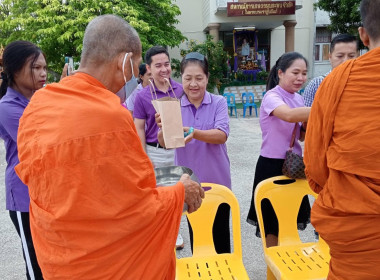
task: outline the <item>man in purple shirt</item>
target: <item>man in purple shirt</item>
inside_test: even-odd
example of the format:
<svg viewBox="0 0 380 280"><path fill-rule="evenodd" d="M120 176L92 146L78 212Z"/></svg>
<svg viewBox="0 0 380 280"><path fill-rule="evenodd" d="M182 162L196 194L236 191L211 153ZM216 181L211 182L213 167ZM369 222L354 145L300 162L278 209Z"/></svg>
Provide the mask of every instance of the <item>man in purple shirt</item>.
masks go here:
<svg viewBox="0 0 380 280"><path fill-rule="evenodd" d="M183 91L182 85L170 79L171 73L171 67L169 54L165 48L160 46L154 46L146 52L145 58L147 70L150 71L153 79L153 83L142 89L136 97L135 101L133 114L135 126L143 147L155 168L174 165L174 157L175 149L167 150L160 145L157 138L158 128L155 119L155 114L156 112L151 102L154 99L159 99L166 96L176 97L178 98L182 95ZM182 249L184 245L182 236L179 233L176 243L176 249Z"/></svg>
<svg viewBox="0 0 380 280"><path fill-rule="evenodd" d="M169 55L166 49L160 46L154 46L148 50L145 56L146 66L148 71L151 71L153 80L152 84L142 89L136 97L133 114L135 125L143 147L151 160L155 168L160 167L174 165L174 150L167 150L160 146L157 139L158 127L155 121L155 114L156 112L151 102L154 99L158 99L169 95L178 98L182 95L183 91L182 85L170 79L171 73L171 67Z"/></svg>

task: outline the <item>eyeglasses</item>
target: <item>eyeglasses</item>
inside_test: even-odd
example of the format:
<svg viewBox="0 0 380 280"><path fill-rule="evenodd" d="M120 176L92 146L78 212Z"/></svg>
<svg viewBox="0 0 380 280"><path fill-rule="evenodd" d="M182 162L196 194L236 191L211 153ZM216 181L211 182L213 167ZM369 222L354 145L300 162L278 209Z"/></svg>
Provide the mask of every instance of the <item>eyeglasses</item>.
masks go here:
<svg viewBox="0 0 380 280"><path fill-rule="evenodd" d="M201 61L204 61L205 57L205 56L197 52L190 52L192 53L188 53L185 57L185 60L193 59Z"/></svg>

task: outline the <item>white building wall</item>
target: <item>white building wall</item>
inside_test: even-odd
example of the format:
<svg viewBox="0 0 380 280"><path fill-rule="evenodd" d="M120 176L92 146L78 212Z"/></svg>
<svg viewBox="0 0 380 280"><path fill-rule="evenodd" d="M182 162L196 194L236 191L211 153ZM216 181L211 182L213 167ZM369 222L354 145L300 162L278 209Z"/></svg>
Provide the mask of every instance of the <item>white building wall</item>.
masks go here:
<svg viewBox="0 0 380 280"><path fill-rule="evenodd" d="M309 0L304 1L300 0L295 3L303 8L296 10L296 18L297 24L295 27L295 51L299 52L308 60L309 64L309 76L311 76L313 60L313 48L315 32L314 19L313 2ZM285 51L285 26L280 26L280 27L273 29L271 33L271 59L270 63L271 67L274 65L277 60Z"/></svg>
<svg viewBox="0 0 380 280"><path fill-rule="evenodd" d="M188 40L194 40L202 42L207 38L204 32L204 21L208 19L209 13L210 15L209 5L210 0L193 0L189 1L183 0L178 0L174 3L181 9L182 13L178 18L179 22L177 25L177 27ZM171 58L183 59L180 55L180 49L187 49L187 42L183 41L178 47L173 48L169 48L169 54ZM191 13L188 12L191 11Z"/></svg>
<svg viewBox="0 0 380 280"><path fill-rule="evenodd" d="M223 5L227 6L227 0L175 0L175 4L178 5L182 13L178 18L179 22L177 28L190 40L204 41L206 37L205 32L209 23L225 23L233 25L236 21L243 25L255 25L259 26L265 22L269 23L279 17L283 20L296 20L297 24L295 27L295 51L299 52L305 56L309 62L309 77L311 78L315 76L328 71L330 65L322 64L314 68L314 49L315 27L317 23L320 27L330 24L328 13L321 11L314 12L313 4L316 0L296 0L296 5L303 8L296 10L296 15L265 17L267 16L256 17L254 21L249 17L227 17L225 12L215 12ZM285 52L285 27L281 26L271 30L271 59L270 63L271 67L275 64L276 60ZM180 49L187 49L187 43L183 42L180 46L169 50L171 57L180 59Z"/></svg>
<svg viewBox="0 0 380 280"><path fill-rule="evenodd" d="M331 23L330 18L328 12L317 9L315 12L315 27L326 27ZM313 73L311 77L315 77L326 74L331 68L331 65L329 61L319 62L314 62L313 60ZM313 46L313 52L314 50L314 44Z"/></svg>

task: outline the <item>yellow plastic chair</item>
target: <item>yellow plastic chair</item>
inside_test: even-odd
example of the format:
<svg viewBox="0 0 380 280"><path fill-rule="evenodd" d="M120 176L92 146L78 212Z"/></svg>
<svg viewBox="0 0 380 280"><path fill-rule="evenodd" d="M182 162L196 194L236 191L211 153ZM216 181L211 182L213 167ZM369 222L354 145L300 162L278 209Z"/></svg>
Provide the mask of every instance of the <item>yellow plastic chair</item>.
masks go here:
<svg viewBox="0 0 380 280"><path fill-rule="evenodd" d="M280 279L300 279L304 280L311 279L326 279L329 269L330 254L328 245L320 238L318 242L302 243L299 237L297 226L297 217L303 197L309 195L318 196L310 188L307 181L303 179L292 180L285 176L278 176L262 181L257 187L255 194L255 204L260 230L263 238L265 234L261 209L261 200L268 199L271 203L275 211L279 224L278 246L267 248L266 243L266 239L262 238L263 249L267 266L267 280Z"/></svg>
<svg viewBox="0 0 380 280"><path fill-rule="evenodd" d="M225 186L214 184L202 183L202 187L211 188L205 192L205 197L201 206L197 211L191 214L186 213L188 219L192 227L193 233L193 256L185 258L177 259L176 264L176 279L181 280L194 280L198 279L207 280L236 280L249 279L242 261L241 234L240 223L240 212L238 202L233 193ZM226 254L217 254L214 247L212 232L213 222L218 208L221 203L226 203L230 205L232 218L233 242L233 253Z"/></svg>

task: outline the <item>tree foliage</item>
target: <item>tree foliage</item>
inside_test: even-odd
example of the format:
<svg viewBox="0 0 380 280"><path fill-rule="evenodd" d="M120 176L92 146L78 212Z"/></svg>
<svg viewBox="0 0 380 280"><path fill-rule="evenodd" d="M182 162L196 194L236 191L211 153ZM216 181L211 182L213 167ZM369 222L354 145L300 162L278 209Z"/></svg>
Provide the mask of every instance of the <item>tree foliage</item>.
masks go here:
<svg viewBox="0 0 380 280"><path fill-rule="evenodd" d="M228 58L228 53L224 49L222 40L216 43L212 40L212 36L208 35L205 42L199 43L193 39L188 42L188 49L181 49L180 53L182 57L191 52L198 52L206 56L208 60L209 64L209 79L207 89L210 92L214 92L215 87L219 88L221 83L220 81L226 76L228 67L227 62ZM173 74L176 77L180 77L180 61L176 59L172 59L172 67L174 71Z"/></svg>
<svg viewBox="0 0 380 280"><path fill-rule="evenodd" d="M329 27L330 30L337 33L349 33L354 35L358 35L358 28L361 24L361 19L359 9L360 4L361 0L319 0L315 5L315 7L328 12L330 16L331 24Z"/></svg>
<svg viewBox="0 0 380 280"><path fill-rule="evenodd" d="M154 45L177 46L185 37L174 26L179 21L175 18L181 13L178 7L169 0L114 0L110 1L96 0L67 0L65 5L62 0L2 0L0 4L0 45L5 45L15 40L28 40L38 45L45 53L51 69L59 73L62 68L65 55L73 56L75 61L79 61L85 28L94 17L104 14L113 14L118 15L125 19L138 31L142 43L143 51Z"/></svg>

